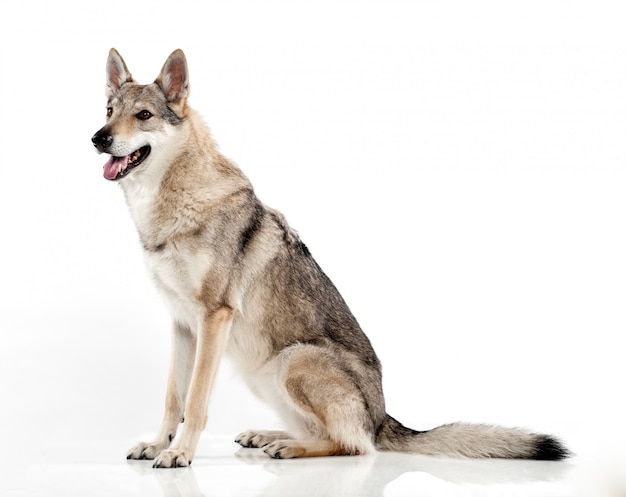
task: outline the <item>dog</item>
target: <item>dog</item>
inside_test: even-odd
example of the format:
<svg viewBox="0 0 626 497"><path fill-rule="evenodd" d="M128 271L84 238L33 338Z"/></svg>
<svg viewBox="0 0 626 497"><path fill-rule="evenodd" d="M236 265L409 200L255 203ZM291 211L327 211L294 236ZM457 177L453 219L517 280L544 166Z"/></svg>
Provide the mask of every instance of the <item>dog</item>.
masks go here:
<svg viewBox="0 0 626 497"><path fill-rule="evenodd" d="M453 457L561 460L570 454L558 438L519 429L452 423L426 431L411 430L386 413L381 378L381 362L342 297L282 214L260 202L243 172L220 153L205 123L187 104L190 89L187 62L181 49L171 53L153 84L143 85L136 83L119 53L111 48L106 65L107 122L91 139L98 152L110 155L102 171L105 178L120 185L137 229L149 272L168 305L172 320L172 348L163 421L154 441L136 444L127 454L127 459L154 459L154 468L190 466L207 419L208 400L222 355L230 358L251 390L276 410L285 424L286 431L245 431L234 440L244 447L260 448L272 458L370 454L376 451L394 451Z"/></svg>

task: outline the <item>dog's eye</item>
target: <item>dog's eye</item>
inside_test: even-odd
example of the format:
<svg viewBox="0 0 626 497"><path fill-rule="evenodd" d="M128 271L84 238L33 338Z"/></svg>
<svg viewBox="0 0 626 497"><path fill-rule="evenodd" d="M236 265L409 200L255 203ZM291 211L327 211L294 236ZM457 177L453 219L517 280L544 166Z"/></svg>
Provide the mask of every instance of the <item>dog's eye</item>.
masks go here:
<svg viewBox="0 0 626 497"><path fill-rule="evenodd" d="M112 107L108 107L107 110L107 117L111 117L111 116L113 112L113 111Z"/></svg>
<svg viewBox="0 0 626 497"><path fill-rule="evenodd" d="M139 119L142 120L146 120L151 118L152 117L152 113L151 113L147 110L142 110L135 116Z"/></svg>

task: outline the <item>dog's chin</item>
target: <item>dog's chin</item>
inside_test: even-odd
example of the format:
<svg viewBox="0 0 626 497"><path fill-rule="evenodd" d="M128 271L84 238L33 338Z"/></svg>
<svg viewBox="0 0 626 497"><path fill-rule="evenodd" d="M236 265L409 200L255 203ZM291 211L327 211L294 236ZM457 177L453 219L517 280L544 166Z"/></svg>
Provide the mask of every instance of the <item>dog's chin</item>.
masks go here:
<svg viewBox="0 0 626 497"><path fill-rule="evenodd" d="M140 148L128 155L121 157L115 156L111 156L105 165L103 174L106 179L113 181L118 180L128 175L132 171L143 163L148 157L151 151L151 147L147 145Z"/></svg>

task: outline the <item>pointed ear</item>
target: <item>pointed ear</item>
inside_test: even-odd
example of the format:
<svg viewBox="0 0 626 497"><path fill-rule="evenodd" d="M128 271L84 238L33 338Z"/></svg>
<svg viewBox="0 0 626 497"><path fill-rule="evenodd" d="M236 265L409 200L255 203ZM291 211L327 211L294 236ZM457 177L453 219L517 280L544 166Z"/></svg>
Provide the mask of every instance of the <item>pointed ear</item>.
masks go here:
<svg viewBox="0 0 626 497"><path fill-rule="evenodd" d="M124 83L133 81L132 75L128 70L124 61L118 52L113 48L111 48L107 61L106 68L107 85L105 91L107 98L111 98L111 96L117 92Z"/></svg>
<svg viewBox="0 0 626 497"><path fill-rule="evenodd" d="M187 65L185 56L182 50L178 49L169 56L155 82L156 82L163 92L168 102L174 105L184 106L185 102L189 95L189 81Z"/></svg>

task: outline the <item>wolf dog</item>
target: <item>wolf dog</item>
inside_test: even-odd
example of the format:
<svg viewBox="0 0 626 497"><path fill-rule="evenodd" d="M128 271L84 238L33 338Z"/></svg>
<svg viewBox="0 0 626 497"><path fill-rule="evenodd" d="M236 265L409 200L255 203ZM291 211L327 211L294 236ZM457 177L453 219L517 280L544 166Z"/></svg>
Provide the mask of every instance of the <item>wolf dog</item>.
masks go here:
<svg viewBox="0 0 626 497"><path fill-rule="evenodd" d="M454 423L423 431L411 430L386 413L381 380L381 364L370 342L333 284L280 212L261 203L243 172L220 153L204 121L187 105L190 89L187 62L181 49L170 54L154 83L144 85L136 83L119 53L111 48L106 65L107 121L91 139L98 152L110 155L104 166L104 178L120 184L137 230L149 272L165 299L172 317L172 346L163 420L154 441L136 444L127 454L127 459L154 459L154 467L190 466L207 419L208 400L222 355L229 357L250 389L279 413L287 431L245 431L234 440L244 447L260 448L272 458L367 454L376 451L393 451L453 457L559 460L570 454L556 437L515 428Z"/></svg>

